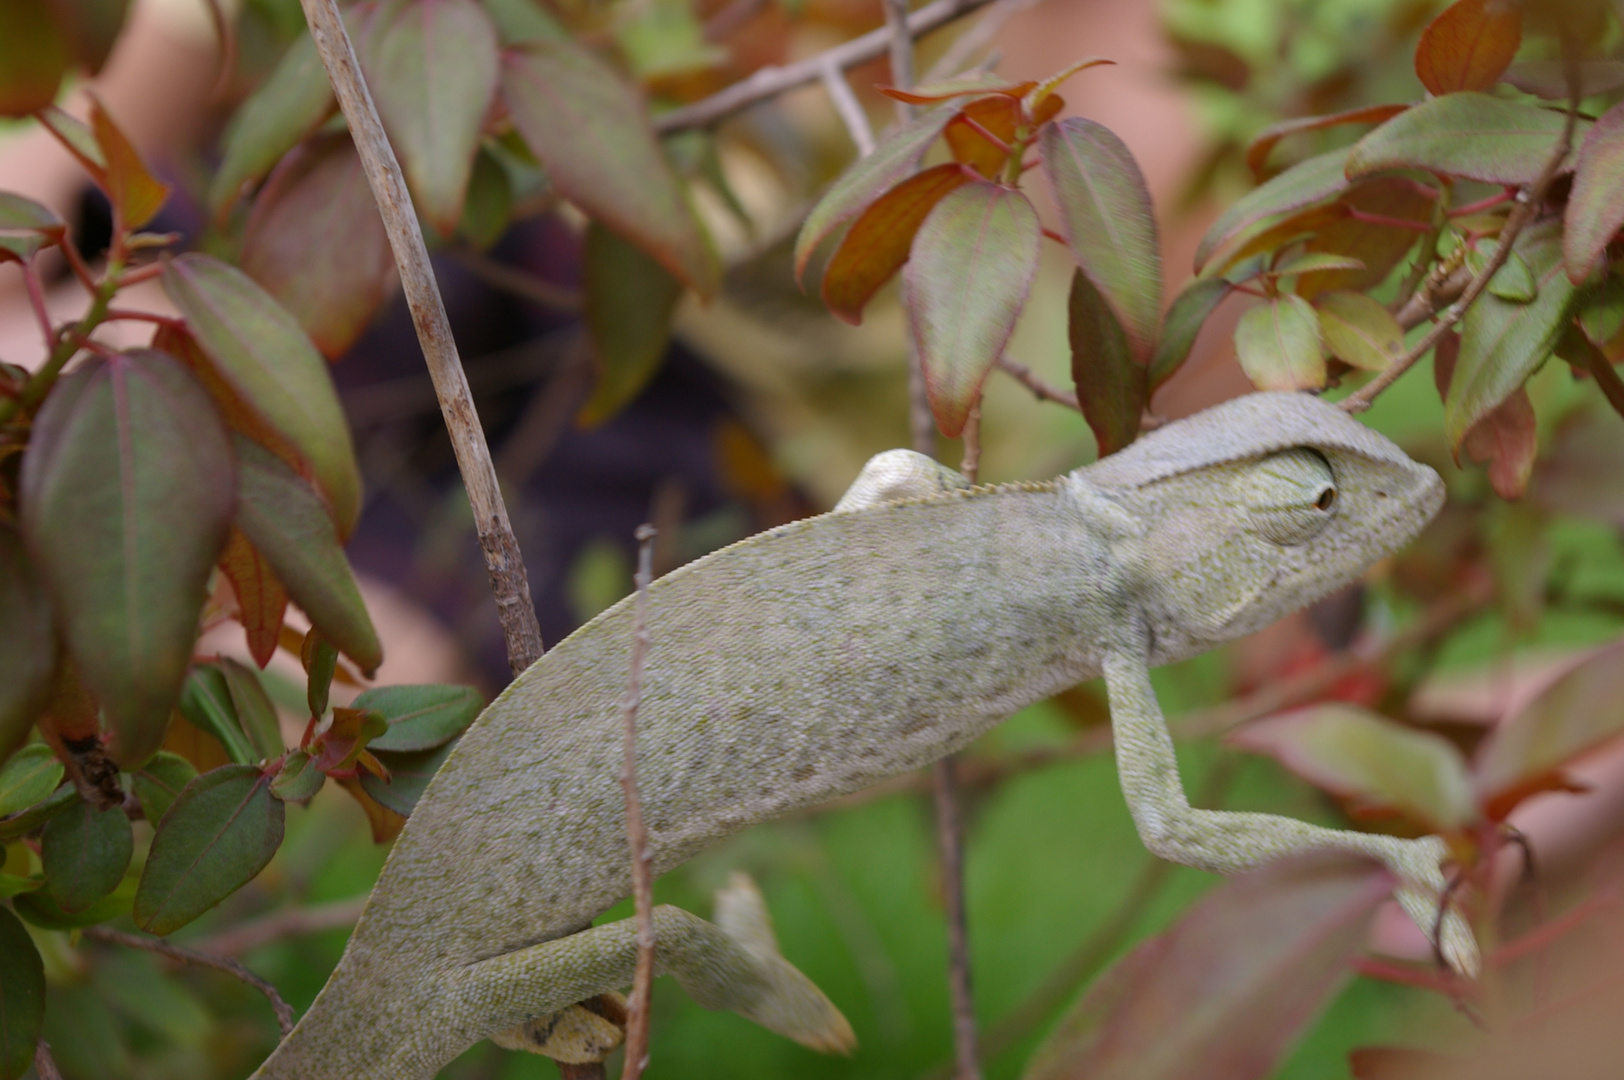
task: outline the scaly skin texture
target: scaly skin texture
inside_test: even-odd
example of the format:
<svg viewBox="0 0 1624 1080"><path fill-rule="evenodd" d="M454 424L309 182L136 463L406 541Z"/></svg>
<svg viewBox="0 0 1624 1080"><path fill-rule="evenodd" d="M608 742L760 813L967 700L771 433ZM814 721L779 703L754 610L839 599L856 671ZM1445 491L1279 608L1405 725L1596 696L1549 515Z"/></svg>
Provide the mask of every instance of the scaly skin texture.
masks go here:
<svg viewBox="0 0 1624 1080"><path fill-rule="evenodd" d="M1020 708L1103 672L1108 684L1123 792L1148 848L1170 860L1228 873L1313 847L1367 852L1394 869L1403 906L1430 934L1443 884L1443 845L1318 828L1280 817L1191 809L1147 671L1249 633L1358 578L1372 562L1406 545L1442 504L1439 477L1336 409L1304 394L1253 394L1154 432L1120 453L1051 482L971 488L956 473L902 450L876 457L835 512L773 529L689 565L652 584L639 737L638 778L657 874L748 825L850 792L954 752ZM631 889L620 771L621 711L630 655L631 604L624 601L579 630L517 679L478 719L426 791L394 849L335 976L256 1077L426 1079L473 1042L495 1035L511 1046L569 1004L629 984L636 948L630 921L586 929ZM758 896L745 885L723 897L716 925L670 907L657 908L658 964L707 1007L730 1008L818 1049L849 1049L851 1029L823 994L779 955ZM1453 912L1443 922L1442 951L1460 971L1476 969L1471 932Z"/></svg>

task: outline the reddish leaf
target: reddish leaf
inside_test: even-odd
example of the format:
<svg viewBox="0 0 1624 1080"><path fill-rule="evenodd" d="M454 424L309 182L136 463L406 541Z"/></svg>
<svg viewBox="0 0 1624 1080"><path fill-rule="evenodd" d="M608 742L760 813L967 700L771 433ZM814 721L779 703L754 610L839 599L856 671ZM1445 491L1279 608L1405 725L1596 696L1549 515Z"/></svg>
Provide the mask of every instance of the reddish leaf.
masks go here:
<svg viewBox="0 0 1624 1080"><path fill-rule="evenodd" d="M61 241L66 233L66 227L54 213L39 203L8 192L0 192L0 262L9 259L25 261L41 248Z"/></svg>
<svg viewBox="0 0 1624 1080"><path fill-rule="evenodd" d="M920 228L907 272L911 329L922 364L932 408L943 435L958 436L987 373L1000 356L1026 300L1037 267L1041 228L1035 211L1023 193L978 180L951 192L935 206Z"/></svg>
<svg viewBox="0 0 1624 1080"><path fill-rule="evenodd" d="M339 134L304 143L283 159L258 196L243 239L241 268L295 317L324 356L335 359L349 350L395 287L395 265L385 230L358 157L347 135Z"/></svg>
<svg viewBox="0 0 1624 1080"><path fill-rule="evenodd" d="M1081 118L1067 118L1043 129L1039 144L1042 163L1058 202L1062 229L1076 261L1115 314L1140 364L1146 362L1155 346L1161 306L1162 280L1157 230L1148 189L1131 153L1115 135L1097 122Z"/></svg>
<svg viewBox="0 0 1624 1080"><path fill-rule="evenodd" d="M60 29L77 64L93 76L99 73L110 54L126 22L131 0L46 0L54 13Z"/></svg>
<svg viewBox="0 0 1624 1080"><path fill-rule="evenodd" d="M1520 387L1473 425L1462 442L1462 448L1469 459L1477 464L1487 464L1491 486L1500 497L1509 501L1520 499L1526 492L1536 456L1538 442L1534 409L1525 389Z"/></svg>
<svg viewBox="0 0 1624 1080"><path fill-rule="evenodd" d="M225 543L232 505L233 473L230 443L206 393L180 364L159 352L142 352L91 361L59 382L39 415L21 476L22 529L55 602L64 637L82 678L104 708L114 733L113 752L121 764L137 765L157 749L186 673L209 573Z"/></svg>
<svg viewBox="0 0 1624 1080"><path fill-rule="evenodd" d="M370 795L357 778L336 778L338 783L356 800L366 814L374 843L385 843L397 837L406 824L406 818L397 812L381 804Z"/></svg>
<svg viewBox="0 0 1624 1080"><path fill-rule="evenodd" d="M1264 227L1243 233L1244 239L1223 251L1221 255L1205 266L1204 273L1209 276L1223 275L1232 279L1231 284L1238 283L1256 275L1266 262L1247 265L1257 255L1273 256L1290 245L1308 242L1321 230L1333 227L1345 217L1346 210L1341 201L1313 206L1276 217Z"/></svg>
<svg viewBox="0 0 1624 1080"><path fill-rule="evenodd" d="M585 212L644 248L680 279L704 295L713 292L718 280L718 267L682 185L656 141L646 107L637 91L589 51L574 41L544 41L503 55L501 86L513 123L558 190Z"/></svg>
<svg viewBox="0 0 1624 1080"><path fill-rule="evenodd" d="M127 229L138 229L154 218L167 198L169 188L152 176L138 152L96 99L92 96L90 111L91 130L101 150L106 169L104 185L119 222Z"/></svg>
<svg viewBox="0 0 1624 1080"><path fill-rule="evenodd" d="M918 230L936 205L949 194L969 182L969 177L957 163L946 163L911 176L871 204L853 224L826 266L822 287L822 299L834 315L854 325L860 324L863 308L879 288L907 261Z"/></svg>
<svg viewBox="0 0 1624 1080"><path fill-rule="evenodd" d="M1520 7L1514 0L1457 0L1429 23L1422 33L1415 57L1415 71L1423 84L1434 96L1464 91L1487 90L1495 84L1510 64L1521 44L1522 31Z"/></svg>
<svg viewBox="0 0 1624 1080"><path fill-rule="evenodd" d="M1234 341L1240 364L1253 384L1260 390L1318 389L1326 383L1327 371L1317 315L1308 302L1294 295L1282 294L1257 305L1245 312L1236 327Z"/></svg>
<svg viewBox="0 0 1624 1080"><path fill-rule="evenodd" d="M1340 291L1323 294L1312 302L1318 314L1323 342L1331 354L1356 368L1373 371L1383 370L1404 351L1404 332L1392 314L1379 303L1363 293Z"/></svg>
<svg viewBox="0 0 1624 1080"><path fill-rule="evenodd" d="M1501 77L1503 82L1525 92L1545 99L1566 102L1569 97L1567 64L1560 60L1514 62ZM1581 98L1611 92L1624 86L1624 61L1600 59L1583 59L1578 64Z"/></svg>
<svg viewBox="0 0 1624 1080"><path fill-rule="evenodd" d="M1193 281L1176 297L1165 316L1148 372L1148 392L1152 394L1177 371L1187 358L1200 331L1206 320L1231 290L1230 284L1221 278L1201 278Z"/></svg>
<svg viewBox="0 0 1624 1080"><path fill-rule="evenodd" d="M669 345L671 320L683 293L682 285L646 253L595 222L588 227L584 245L582 271L585 296L585 317L598 377L591 397L582 407L577 421L587 427L604 422L635 398L657 371Z"/></svg>
<svg viewBox="0 0 1624 1080"><path fill-rule="evenodd" d="M377 759L388 771L387 779L364 772L359 778L360 787L379 803L400 815L409 815L429 783L457 744L453 741L431 749L407 752L377 751Z"/></svg>
<svg viewBox="0 0 1624 1080"><path fill-rule="evenodd" d="M1283 172L1233 203L1208 230L1197 249L1195 267L1199 271L1218 250L1249 227L1268 218L1330 199L1349 186L1344 170L1349 150L1341 149L1311 158Z"/></svg>
<svg viewBox="0 0 1624 1080"><path fill-rule="evenodd" d="M1372 131L1354 146L1346 162L1346 176L1353 178L1388 169L1417 168L1488 183L1511 185L1532 183L1552 153L1564 128L1565 118L1560 112L1471 92L1459 92L1426 101L1397 116ZM1590 122L1580 119L1577 130L1582 133Z"/></svg>
<svg viewBox="0 0 1624 1080"><path fill-rule="evenodd" d="M69 64L68 45L51 17L48 0L8 0L0 5L0 117L21 117L51 104Z"/></svg>
<svg viewBox="0 0 1624 1080"><path fill-rule="evenodd" d="M450 236L458 224L483 121L495 94L498 74L497 37L489 17L476 0L414 0L401 6L382 8L368 30L361 56L369 86L420 211L442 236Z"/></svg>
<svg viewBox="0 0 1624 1080"><path fill-rule="evenodd" d="M906 89L883 85L875 85L880 93L899 101L917 105L934 104L960 97L988 94L998 94L1020 99L1040 84L1032 81L1011 82L989 71L975 70L951 78Z"/></svg>
<svg viewBox="0 0 1624 1080"><path fill-rule="evenodd" d="M100 186L106 187L106 163L102 150L89 126L53 105L40 110L36 117L69 152Z"/></svg>
<svg viewBox="0 0 1624 1080"><path fill-rule="evenodd" d="M312 749L314 767L323 772L349 768L366 748L370 741L388 731L389 723L382 713L372 709L339 707L334 709L330 726L318 739Z"/></svg>
<svg viewBox="0 0 1624 1080"><path fill-rule="evenodd" d="M233 528L219 566L230 581L238 602L238 618L245 630L250 655L262 669L266 666L276 650L288 600L286 592L266 561L238 529Z"/></svg>
<svg viewBox="0 0 1624 1080"><path fill-rule="evenodd" d="M53 613L38 568L31 562L20 538L10 527L0 523L0 763L25 741L34 721L49 700L57 655Z"/></svg>
<svg viewBox="0 0 1624 1080"><path fill-rule="evenodd" d="M1093 985L1033 1057L1024 1076L1032 1080L1261 1080L1344 979L1378 908L1392 888L1392 878L1372 863L1341 856L1315 855L1275 863L1224 884L1201 899L1171 931L1142 945Z"/></svg>
<svg viewBox="0 0 1624 1080"><path fill-rule="evenodd" d="M1068 333L1071 349L1071 368L1081 409L1095 435L1100 457L1113 453L1131 443L1137 435L1148 396L1146 368L1137 361L1126 334L1113 311L1086 275L1079 271L1074 272L1069 301Z"/></svg>
<svg viewBox="0 0 1624 1080"><path fill-rule="evenodd" d="M797 283L801 281L807 264L818 245L840 225L856 216L878 197L916 169L926 149L941 135L945 125L956 112L945 106L891 130L868 156L859 159L846 169L809 214L798 236L794 252L794 266Z"/></svg>
<svg viewBox="0 0 1624 1080"><path fill-rule="evenodd" d="M943 134L955 161L968 165L988 179L998 179L1006 167L1012 151L1012 145L1021 116L1021 105L1016 99L1000 95L983 98L967 103L948 123Z"/></svg>
<svg viewBox="0 0 1624 1080"><path fill-rule="evenodd" d="M1052 103L1059 97L1055 93L1059 86L1077 73L1097 66L1114 65L1115 61L1102 57L1094 56L1076 61L1038 83L1025 97L1024 104L1032 112L1034 128L1040 125L1059 112L1059 106Z"/></svg>
<svg viewBox="0 0 1624 1080"><path fill-rule="evenodd" d="M1381 284L1416 243L1431 222L1435 203L1428 189L1405 177L1376 177L1353 185L1334 205L1337 215L1318 224L1303 250L1344 254L1362 261L1364 268L1305 274L1297 280L1296 292L1307 299L1336 289L1361 292ZM1379 217L1396 223L1388 226L1372 219ZM1413 223L1417 228L1403 227L1402 222Z"/></svg>
<svg viewBox="0 0 1624 1080"><path fill-rule="evenodd" d="M222 141L222 160L209 189L209 202L221 220L240 196L245 183L265 176L284 154L317 128L335 107L334 96L310 34L304 33L290 46L265 82L236 111ZM350 26L352 35L359 28Z"/></svg>
<svg viewBox="0 0 1624 1080"><path fill-rule="evenodd" d="M1275 279L1284 279L1310 273L1321 273L1337 271L1364 270L1364 265L1360 260L1344 255L1325 252L1309 252L1291 256L1281 261L1272 268L1266 271L1264 276Z"/></svg>
<svg viewBox="0 0 1624 1080"><path fill-rule="evenodd" d="M1580 145L1573 184L1564 216L1563 254L1567 273L1572 282L1579 283L1589 275L1624 222L1624 200L1618 196L1624 181L1624 102L1607 111L1588 132Z"/></svg>
<svg viewBox="0 0 1624 1080"><path fill-rule="evenodd" d="M1270 125L1253 138L1246 151L1246 161L1254 176L1262 178L1271 152L1278 143L1291 135L1349 124L1382 123L1410 107L1405 104L1386 104L1361 107L1333 114L1293 118Z"/></svg>

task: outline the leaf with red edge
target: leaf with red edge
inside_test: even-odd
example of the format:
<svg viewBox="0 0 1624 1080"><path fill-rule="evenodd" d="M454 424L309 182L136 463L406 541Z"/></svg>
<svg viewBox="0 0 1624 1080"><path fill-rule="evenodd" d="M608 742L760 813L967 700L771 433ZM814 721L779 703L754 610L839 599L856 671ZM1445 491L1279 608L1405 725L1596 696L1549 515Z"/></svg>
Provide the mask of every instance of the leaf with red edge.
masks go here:
<svg viewBox="0 0 1624 1080"><path fill-rule="evenodd" d="M1381 123L1409 108L1409 104L1384 104L1358 107L1338 113L1294 118L1272 124L1253 138L1246 150L1246 162L1255 177L1262 178L1270 155L1279 142L1292 135L1350 124Z"/></svg>
<svg viewBox="0 0 1624 1080"><path fill-rule="evenodd" d="M144 351L91 361L60 380L38 415L21 477L22 530L53 599L63 635L83 681L102 705L114 734L112 752L122 765L136 766L158 748L185 675L211 568L225 545L234 485L231 445L206 393L178 362L160 353Z"/></svg>
<svg viewBox="0 0 1624 1080"><path fill-rule="evenodd" d="M1364 269L1363 261L1344 255L1325 252L1308 252L1287 257L1265 272L1265 276L1276 279L1289 278L1305 274Z"/></svg>
<svg viewBox="0 0 1624 1080"><path fill-rule="evenodd" d="M669 346L672 317L683 294L683 285L647 253L595 222L587 228L582 257L582 275L585 294L584 315L598 377L592 395L576 417L583 426L596 426L615 415L641 392L658 370Z"/></svg>
<svg viewBox="0 0 1624 1080"><path fill-rule="evenodd" d="M323 355L333 360L348 351L395 288L396 270L386 233L358 157L347 134L340 133L305 142L286 157L273 172L256 199L243 237L241 268L294 316Z"/></svg>
<svg viewBox="0 0 1624 1080"><path fill-rule="evenodd" d="M106 167L104 185L119 222L126 229L137 229L149 222L162 207L170 189L152 176L138 152L97 99L92 96L90 110L91 130L102 152Z"/></svg>
<svg viewBox="0 0 1624 1080"><path fill-rule="evenodd" d="M871 204L853 224L825 267L821 297L833 314L852 325L860 324L863 308L876 292L908 260L917 232L930 213L945 196L970 182L970 176L956 163L945 163L909 177Z"/></svg>
<svg viewBox="0 0 1624 1080"><path fill-rule="evenodd" d="M1624 102L1609 109L1588 132L1580 145L1573 184L1564 215L1563 253L1567 274L1577 284L1591 273L1624 222L1624 200L1618 196L1624 181Z"/></svg>
<svg viewBox="0 0 1624 1080"><path fill-rule="evenodd" d="M943 134L954 160L970 166L987 179L998 179L1008 163L1021 113L1020 103L1015 99L1000 95L981 98L966 104L948 123Z"/></svg>
<svg viewBox="0 0 1624 1080"><path fill-rule="evenodd" d="M1457 0L1429 23L1422 33L1415 56L1415 71L1423 84L1433 95L1486 90L1493 86L1510 65L1521 44L1522 26L1520 7L1516 0Z"/></svg>
<svg viewBox="0 0 1624 1080"><path fill-rule="evenodd" d="M1012 82L989 71L975 70L951 78L906 89L877 84L875 88L881 93L896 100L917 105L935 104L961 97L988 94L999 94L1018 99L1023 97L1040 84L1033 81Z"/></svg>
<svg viewBox="0 0 1624 1080"><path fill-rule="evenodd" d="M333 710L331 725L318 739L311 749L314 767L323 772L349 768L371 741L389 731L389 723L382 713L372 709L338 707Z"/></svg>
<svg viewBox="0 0 1624 1080"><path fill-rule="evenodd" d="M1361 292L1338 291L1320 295L1312 302L1319 316L1322 338L1331 355L1357 368L1372 371L1384 371L1404 350L1404 332L1392 314L1382 305Z"/></svg>
<svg viewBox="0 0 1624 1080"><path fill-rule="evenodd" d="M983 180L953 190L935 206L918 231L907 272L910 326L922 365L933 413L944 436L956 437L962 430L981 385L1003 351L1026 300L1036 270L1042 233L1036 212L1024 194Z"/></svg>
<svg viewBox="0 0 1624 1080"><path fill-rule="evenodd" d="M1332 270L1302 275L1296 283L1297 294L1308 299L1328 291L1345 290L1361 292L1381 284L1430 227L1436 201L1423 186L1406 177L1374 177L1355 184L1333 204L1336 216L1317 223L1304 251L1336 253L1359 259L1364 265L1363 269ZM1386 225L1375 218L1393 222Z"/></svg>
<svg viewBox="0 0 1624 1080"><path fill-rule="evenodd" d="M22 117L53 103L70 62L69 46L51 16L49 0L8 0L0 5L0 117Z"/></svg>
<svg viewBox="0 0 1624 1080"><path fill-rule="evenodd" d="M1379 906L1392 890L1392 878L1372 861L1320 853L1280 861L1229 881L1207 894L1167 933L1144 942L1095 983L1034 1054L1024 1075L1028 1080L1261 1080L1346 978Z"/></svg>
<svg viewBox="0 0 1624 1080"><path fill-rule="evenodd" d="M360 805L367 817L374 843L385 843L397 837L406 824L406 818L395 810L383 805L364 789L361 780L353 777L334 778Z"/></svg>
<svg viewBox="0 0 1624 1080"><path fill-rule="evenodd" d="M287 593L265 559L239 529L233 527L219 565L231 583L238 603L238 619L244 628L250 654L259 667L264 668L276 651L288 600Z"/></svg>
<svg viewBox="0 0 1624 1080"><path fill-rule="evenodd" d="M1071 369L1081 409L1096 438L1099 456L1109 455L1131 443L1137 435L1148 397L1147 370L1136 358L1125 331L1108 303L1085 274L1080 270L1074 272L1068 305L1068 333L1071 349Z"/></svg>
<svg viewBox="0 0 1624 1080"><path fill-rule="evenodd" d="M1317 389L1325 385L1327 369L1317 314L1308 302L1294 295L1282 294L1252 307L1242 315L1236 327L1234 341L1239 362L1250 380L1259 390L1286 390Z"/></svg>
<svg viewBox="0 0 1624 1080"><path fill-rule="evenodd" d="M396 150L419 211L443 237L450 237L459 221L483 121L495 94L498 75L497 35L489 17L477 0L416 0L404 5L382 9L370 25L361 50L361 59L378 111Z"/></svg>
<svg viewBox="0 0 1624 1080"><path fill-rule="evenodd" d="M1221 278L1200 278L1189 283L1175 299L1164 317L1156 348L1149 362L1148 375L1148 391L1151 395L1176 372L1186 360L1203 325L1218 305L1232 290L1231 284Z"/></svg>
<svg viewBox="0 0 1624 1080"><path fill-rule="evenodd" d="M1467 824L1476 814L1466 762L1456 747L1442 736L1404 726L1369 710L1339 701L1295 710L1246 725L1227 738L1230 744L1273 758L1314 785L1360 805L1398 810L1432 831L1451 830Z"/></svg>
<svg viewBox="0 0 1624 1080"><path fill-rule="evenodd" d="M0 192L0 261L11 258L24 262L42 247L61 242L66 233L66 226L54 213L41 204L9 192Z"/></svg>
<svg viewBox="0 0 1624 1080"><path fill-rule="evenodd" d="M876 199L908 175L916 171L923 154L942 133L945 126L956 113L951 107L942 107L895 128L886 134L870 154L853 162L840 176L810 212L797 238L793 256L796 281L801 282L806 266L817 247L843 223L855 217Z"/></svg>
<svg viewBox="0 0 1624 1080"><path fill-rule="evenodd" d="M88 125L53 105L40 110L36 115L36 119L49 130L99 185L105 187L107 164L102 150Z"/></svg>
<svg viewBox="0 0 1624 1080"><path fill-rule="evenodd" d="M401 815L410 815L424 790L455 747L457 742L453 741L432 749L406 752L377 751L377 760L389 771L386 779L364 772L359 778L360 786L379 803Z"/></svg>
<svg viewBox="0 0 1624 1080"><path fill-rule="evenodd" d="M1059 110L1050 103L1059 96L1055 93L1058 87L1074 75L1097 66L1114 66L1116 62L1104 57L1092 56L1074 62L1041 81L1026 95L1023 104L1032 114L1034 128L1044 122L1043 112L1048 111L1051 118Z"/></svg>
<svg viewBox="0 0 1624 1080"><path fill-rule="evenodd" d="M209 188L209 204L222 221L248 182L265 176L286 152L314 131L336 106L333 93L312 37L304 32L289 47L271 73L251 97L237 109L222 139L222 159ZM353 37L359 27L350 25Z"/></svg>
<svg viewBox="0 0 1624 1080"><path fill-rule="evenodd" d="M57 656L55 620L39 570L29 557L21 539L11 527L0 523L0 763L22 744L50 697Z"/></svg>
<svg viewBox="0 0 1624 1080"><path fill-rule="evenodd" d="M1233 203L1208 230L1197 249L1194 267L1199 271L1217 251L1248 228L1268 218L1329 200L1347 188L1348 182L1344 169L1349 150L1340 149L1308 159L1281 173Z"/></svg>
<svg viewBox="0 0 1624 1080"><path fill-rule="evenodd" d="M1538 442L1535 413L1525 388L1520 387L1474 424L1460 444L1468 459L1478 464L1487 464L1491 486L1500 497L1509 501L1520 499L1526 492L1536 458Z"/></svg>
<svg viewBox="0 0 1624 1080"><path fill-rule="evenodd" d="M1108 128L1088 119L1072 117L1043 128L1039 142L1041 160L1059 206L1062 230L1078 265L1116 315L1140 364L1147 361L1156 343L1162 296L1162 275L1157 231L1148 188L1128 148Z"/></svg>
<svg viewBox="0 0 1624 1080"><path fill-rule="evenodd" d="M1355 144L1346 161L1346 176L1353 178L1388 169L1416 168L1488 183L1515 185L1532 183L1550 157L1565 127L1564 114L1522 102L1509 101L1474 92L1459 92L1425 101L1384 123ZM1591 122L1580 118L1575 130L1582 135Z"/></svg>
<svg viewBox="0 0 1624 1080"><path fill-rule="evenodd" d="M1501 81L1519 90L1544 99L1566 102L1570 96L1569 91L1567 64L1561 60L1544 60L1513 63L1503 75ZM1603 59L1580 59L1578 66L1581 98L1611 92L1624 86L1624 61Z"/></svg>
<svg viewBox="0 0 1624 1080"><path fill-rule="evenodd" d="M509 50L502 58L501 91L514 125L559 191L589 215L643 247L677 277L705 296L715 291L720 269L674 169L662 153L650 124L647 107L637 90L589 51L575 41L538 41L523 49Z"/></svg>

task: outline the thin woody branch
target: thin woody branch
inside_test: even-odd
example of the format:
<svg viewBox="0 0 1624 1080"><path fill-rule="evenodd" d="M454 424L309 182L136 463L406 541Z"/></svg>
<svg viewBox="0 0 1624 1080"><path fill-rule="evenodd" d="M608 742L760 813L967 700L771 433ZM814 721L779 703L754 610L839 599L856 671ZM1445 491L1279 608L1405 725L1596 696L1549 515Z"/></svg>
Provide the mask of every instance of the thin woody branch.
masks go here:
<svg viewBox="0 0 1624 1080"><path fill-rule="evenodd" d="M270 1002L284 1037L292 1031L295 1020L293 1009L281 998L275 987L250 971L236 960L185 949L154 938L148 938L115 930L102 926L85 927L81 932L86 938L148 951L183 964L211 968L231 975L263 994Z"/></svg>
<svg viewBox="0 0 1624 1080"><path fill-rule="evenodd" d="M824 63L820 69L820 78L831 101L854 143L860 157L866 157L875 148L875 137L867 116L840 68L832 63Z"/></svg>
<svg viewBox="0 0 1624 1080"><path fill-rule="evenodd" d="M657 531L649 524L638 527L639 552L628 685L623 707L623 758L620 780L625 799L628 840L632 859L632 876L638 949L632 992L629 999L623 1080L638 1080L648 1060L649 1017L656 945L652 916L652 857L637 784L637 715L641 704L643 669L648 648L647 607L652 571L653 542Z"/></svg>

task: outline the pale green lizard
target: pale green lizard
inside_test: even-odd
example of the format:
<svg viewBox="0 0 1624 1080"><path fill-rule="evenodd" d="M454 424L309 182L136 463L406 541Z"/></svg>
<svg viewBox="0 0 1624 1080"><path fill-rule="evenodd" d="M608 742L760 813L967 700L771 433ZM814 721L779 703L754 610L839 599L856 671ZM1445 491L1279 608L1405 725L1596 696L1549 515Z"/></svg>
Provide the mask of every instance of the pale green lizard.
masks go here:
<svg viewBox="0 0 1624 1080"><path fill-rule="evenodd" d="M1162 858L1227 874L1311 848L1366 852L1392 868L1403 907L1430 936L1438 916L1444 844L1320 828L1281 817L1190 808L1148 672L1258 629L1348 583L1415 536L1444 499L1439 476L1337 409L1305 394L1251 394L1152 432L1123 451L1050 482L970 487L960 475L905 450L875 457L834 512L775 528L696 561L652 583L637 768L656 874L749 825L853 791L957 750L1022 707L1103 672L1110 699L1121 786L1145 844ZM630 864L619 775L632 605L623 601L580 629L520 676L476 721L423 795L391 855L338 968L306 1016L256 1077L425 1079L480 1038L533 1047L545 1040L558 1010L630 983L636 951L631 920L591 928L592 919L629 894ZM742 885L724 892L716 924L664 905L656 909L657 964L707 1007L728 1008L817 1049L849 1049L852 1030L824 994L779 955L758 896ZM1476 945L1453 908L1443 917L1440 950L1457 971L1475 972Z"/></svg>

